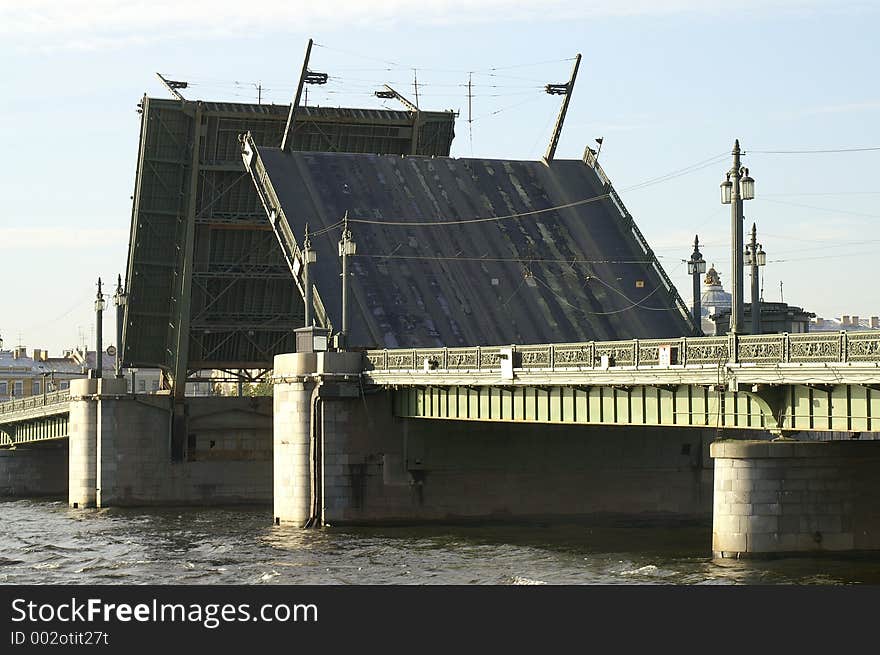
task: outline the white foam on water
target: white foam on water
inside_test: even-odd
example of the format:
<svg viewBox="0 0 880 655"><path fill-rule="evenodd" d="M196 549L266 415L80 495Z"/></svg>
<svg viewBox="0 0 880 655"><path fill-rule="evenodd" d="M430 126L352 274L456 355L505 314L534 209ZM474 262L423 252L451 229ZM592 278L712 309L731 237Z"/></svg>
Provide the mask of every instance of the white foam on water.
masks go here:
<svg viewBox="0 0 880 655"><path fill-rule="evenodd" d="M512 585L543 585L547 584L545 581L537 580L522 576L513 576Z"/></svg>

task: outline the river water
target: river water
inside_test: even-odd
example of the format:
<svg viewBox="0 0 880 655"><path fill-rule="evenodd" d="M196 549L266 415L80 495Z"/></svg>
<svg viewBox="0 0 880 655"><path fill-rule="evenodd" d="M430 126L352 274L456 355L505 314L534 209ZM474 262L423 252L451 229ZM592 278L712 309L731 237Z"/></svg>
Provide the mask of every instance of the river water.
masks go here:
<svg viewBox="0 0 880 655"><path fill-rule="evenodd" d="M7 500L0 502L0 580L2 584L52 583L61 584L550 584L880 584L880 558L789 558L766 561L713 562L710 556L711 530L709 525L687 525L676 527L568 524L354 528L328 528L307 531L271 524L271 508L216 508L70 510L64 501L36 500Z"/></svg>

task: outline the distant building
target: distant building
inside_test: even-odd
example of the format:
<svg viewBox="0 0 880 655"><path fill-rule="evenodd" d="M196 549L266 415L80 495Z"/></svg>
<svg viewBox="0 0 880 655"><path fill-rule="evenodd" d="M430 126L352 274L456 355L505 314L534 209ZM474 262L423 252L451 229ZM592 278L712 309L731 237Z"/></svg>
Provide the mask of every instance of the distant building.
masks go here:
<svg viewBox="0 0 880 655"><path fill-rule="evenodd" d="M874 316L863 318L857 315L843 315L840 320L817 317L811 324L810 331L815 332L842 331L861 331L880 330L880 317Z"/></svg>
<svg viewBox="0 0 880 655"><path fill-rule="evenodd" d="M730 293L724 291L719 275L713 265L707 272L704 281L704 289L701 299L701 326L704 335L725 335L729 329L732 300ZM760 303L761 313L761 333L801 333L811 331L811 319L815 317L815 313L807 312L802 308L779 302L762 302ZM751 333L751 303L744 303L743 310L744 317L742 329L742 333Z"/></svg>
<svg viewBox="0 0 880 655"><path fill-rule="evenodd" d="M70 380L87 377L90 368L95 368L95 352L76 349L66 351L62 357L49 357L48 351L41 349L34 349L29 354L25 346L20 345L10 350L0 350L0 401L38 395L68 388ZM102 364L104 375L114 375L115 358L104 353Z"/></svg>
<svg viewBox="0 0 880 655"><path fill-rule="evenodd" d="M95 352L79 347L64 351L62 357L49 357L47 350L35 349L28 353L27 348L21 345L9 350L0 349L0 402L68 389L71 380L89 377L89 371L95 369L96 358ZM122 374L127 380L129 393L156 393L160 388L161 373L159 369L123 369ZM211 395L211 384L207 382L189 382L187 386L187 395ZM103 352L102 357L102 376L107 377L115 376L115 356Z"/></svg>
<svg viewBox="0 0 880 655"><path fill-rule="evenodd" d="M704 335L716 335L716 326L711 317L731 308L731 294L725 291L721 283L720 277L713 264L706 273L704 280L704 290L701 296L701 327Z"/></svg>

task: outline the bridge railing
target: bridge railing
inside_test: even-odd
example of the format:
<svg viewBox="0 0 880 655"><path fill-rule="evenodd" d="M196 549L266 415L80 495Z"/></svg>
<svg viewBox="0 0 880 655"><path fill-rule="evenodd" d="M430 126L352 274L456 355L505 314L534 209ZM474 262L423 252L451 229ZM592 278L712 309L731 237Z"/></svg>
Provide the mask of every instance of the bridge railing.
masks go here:
<svg viewBox="0 0 880 655"><path fill-rule="evenodd" d="M511 352L514 368L556 370L580 368L631 367L666 365L679 366L717 366L728 363L751 364L771 364L880 362L880 331L852 333L842 331L804 334L730 335L717 337L689 337L533 345L483 346L459 348L430 348L370 350L366 352L367 370L380 371L448 370L495 371L501 370L501 360L504 352Z"/></svg>
<svg viewBox="0 0 880 655"><path fill-rule="evenodd" d="M0 403L0 417L17 412L69 402L70 394L69 389L65 389L54 392L25 397Z"/></svg>

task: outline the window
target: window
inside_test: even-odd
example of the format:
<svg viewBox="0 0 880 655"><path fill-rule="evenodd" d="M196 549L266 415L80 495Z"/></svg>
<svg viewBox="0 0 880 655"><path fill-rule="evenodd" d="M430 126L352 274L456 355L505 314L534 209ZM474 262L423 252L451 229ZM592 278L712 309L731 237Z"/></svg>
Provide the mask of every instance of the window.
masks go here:
<svg viewBox="0 0 880 655"><path fill-rule="evenodd" d="M2 381L1 383L0 381L0 396L8 396L8 384L6 381Z"/></svg>
<svg viewBox="0 0 880 655"><path fill-rule="evenodd" d="M33 381L32 388L32 395L39 395L41 392L41 382L39 381Z"/></svg>
<svg viewBox="0 0 880 655"><path fill-rule="evenodd" d="M139 380L138 383L138 390L142 392L146 391L146 384L145 380Z"/></svg>
<svg viewBox="0 0 880 655"><path fill-rule="evenodd" d="M154 380L152 383L152 389L153 391L157 391L159 388L159 382L158 380Z"/></svg>
<svg viewBox="0 0 880 655"><path fill-rule="evenodd" d="M60 384L60 389L64 390L69 388L69 381L61 381Z"/></svg>
<svg viewBox="0 0 880 655"><path fill-rule="evenodd" d="M14 393L15 397L19 398L23 396L23 381L14 381Z"/></svg>

